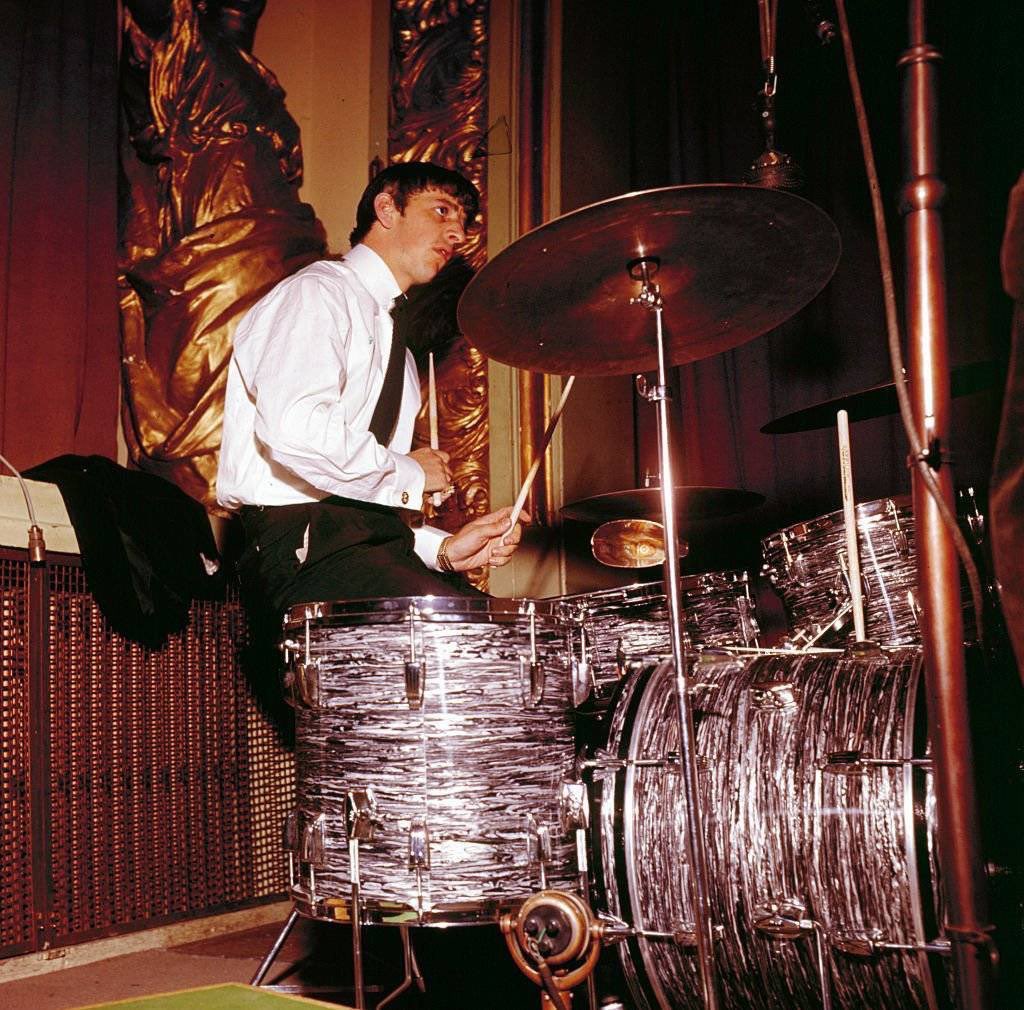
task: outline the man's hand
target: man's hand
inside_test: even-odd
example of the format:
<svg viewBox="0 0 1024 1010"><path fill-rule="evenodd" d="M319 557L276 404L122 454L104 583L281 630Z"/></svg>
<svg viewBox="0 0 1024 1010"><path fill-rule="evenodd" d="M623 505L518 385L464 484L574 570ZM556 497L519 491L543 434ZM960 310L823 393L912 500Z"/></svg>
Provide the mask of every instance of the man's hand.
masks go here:
<svg viewBox="0 0 1024 1010"><path fill-rule="evenodd" d="M487 565L491 567L499 567L507 564L517 549L522 536L522 524L529 523L530 517L526 511L521 513L514 529L508 529L513 507L509 506L471 521L448 539L446 554L454 570L461 572Z"/></svg>
<svg viewBox="0 0 1024 1010"><path fill-rule="evenodd" d="M428 447L423 447L409 453L409 457L417 462L423 468L425 475L424 493L445 492L451 483L451 471L449 466L450 454L441 450L435 450Z"/></svg>

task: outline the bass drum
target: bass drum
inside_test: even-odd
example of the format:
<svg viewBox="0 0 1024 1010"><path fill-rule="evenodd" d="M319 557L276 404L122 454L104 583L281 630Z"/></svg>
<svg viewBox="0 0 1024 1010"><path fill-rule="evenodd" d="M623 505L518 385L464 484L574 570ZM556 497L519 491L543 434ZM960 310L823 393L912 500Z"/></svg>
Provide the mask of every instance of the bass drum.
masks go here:
<svg viewBox="0 0 1024 1010"><path fill-rule="evenodd" d="M923 661L917 648L864 658L841 655L783 655L736 658L705 654L695 667L694 711L712 919L716 927L715 953L724 1007L746 1010L823 1006L822 965L834 1008L934 1008L945 1005L942 916L933 863L933 800L925 755L924 704L918 700ZM690 906L673 668L662 663L623 683L609 720L602 775L595 777L595 866L607 911L639 931L617 948L626 980L639 1010L699 1010L703 1005L694 948L684 945L695 920ZM928 945L929 951L891 949L887 945Z"/></svg>

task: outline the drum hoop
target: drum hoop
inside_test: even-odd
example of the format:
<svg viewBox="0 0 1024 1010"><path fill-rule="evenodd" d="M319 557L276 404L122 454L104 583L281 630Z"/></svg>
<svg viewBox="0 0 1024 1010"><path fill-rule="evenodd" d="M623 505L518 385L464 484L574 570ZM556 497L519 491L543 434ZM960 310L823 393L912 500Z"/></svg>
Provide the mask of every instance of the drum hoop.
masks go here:
<svg viewBox="0 0 1024 1010"><path fill-rule="evenodd" d="M635 583L619 587L611 587L552 598L543 602L556 602L562 605L577 606L591 602L598 605L635 602L666 601L664 581L643 583ZM703 594L730 588L749 586L750 572L745 569L722 569L680 576L680 589L685 592L697 591ZM722 580L713 584L704 584L708 580Z"/></svg>
<svg viewBox="0 0 1024 1010"><path fill-rule="evenodd" d="M844 525L844 512L840 509L789 525L771 533L761 541L763 553L767 555L768 551L780 549L783 542L789 542ZM883 498L857 504L857 524L862 533L865 526L874 518L887 515L892 504L898 511L909 513L912 507L910 496L905 495Z"/></svg>
<svg viewBox="0 0 1024 1010"><path fill-rule="evenodd" d="M409 596L348 600L312 602L293 606L285 612L284 628L302 626L308 622L313 626L389 624L407 621L411 612L426 623L517 624L526 621L532 615L544 622L559 622L560 609L556 602L545 600L511 599L461 596Z"/></svg>
<svg viewBox="0 0 1024 1010"><path fill-rule="evenodd" d="M661 700L661 692L655 694L653 686L670 674L674 678L674 664L669 660L656 665L636 688L639 696L635 705L631 703L631 717L628 722L630 732L626 733L627 721L623 725L623 735L627 743L626 759L630 762L621 778L621 795L617 792L617 804L622 813L621 824L634 825L637 763L642 745L641 734L632 732L635 724L648 725L652 705ZM642 905L637 899L641 887L635 875L639 862L635 848L636 832L624 830L623 861L623 873L627 887L630 910L630 924L639 929L646 928ZM639 953L644 970L641 985L655 997L652 1006L667 1007L671 1005L649 953L650 943L642 937L637 937L630 947Z"/></svg>
<svg viewBox="0 0 1024 1010"><path fill-rule="evenodd" d="M907 686L907 702L904 714L903 735L903 780L902 784L905 851L911 918L917 941L923 943L930 941L924 923L923 887L925 874L931 893L933 881L927 861L928 853L919 852L918 836L919 824L915 809L917 799L924 786L910 761L925 749L921 746L927 739L927 721L924 711L919 705L923 691L923 655L916 649L907 656L912 666L912 673ZM930 1010L939 1010L934 974L926 951L917 951L917 958L926 1002ZM927 810L921 814L921 822L926 822ZM915 655L921 657L915 663ZM920 862L923 854L925 863Z"/></svg>

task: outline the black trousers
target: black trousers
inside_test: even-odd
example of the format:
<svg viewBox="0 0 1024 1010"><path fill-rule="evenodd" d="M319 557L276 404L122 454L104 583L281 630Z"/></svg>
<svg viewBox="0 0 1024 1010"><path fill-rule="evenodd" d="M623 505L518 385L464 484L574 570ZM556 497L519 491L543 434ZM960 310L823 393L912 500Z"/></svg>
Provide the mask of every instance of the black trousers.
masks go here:
<svg viewBox="0 0 1024 1010"><path fill-rule="evenodd" d="M309 602L426 595L482 595L460 575L452 576L429 569L413 551L414 534L394 509L330 496L322 501L284 506L245 506L240 513L246 541L238 563L239 581L248 606L279 617L289 606ZM296 552L302 549L307 526L309 530L307 554L301 562Z"/></svg>

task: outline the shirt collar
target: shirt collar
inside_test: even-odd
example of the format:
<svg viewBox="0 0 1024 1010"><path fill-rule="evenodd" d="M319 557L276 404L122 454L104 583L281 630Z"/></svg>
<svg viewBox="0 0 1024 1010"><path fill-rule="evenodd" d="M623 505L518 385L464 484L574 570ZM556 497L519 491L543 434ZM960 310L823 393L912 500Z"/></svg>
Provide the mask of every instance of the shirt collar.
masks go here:
<svg viewBox="0 0 1024 1010"><path fill-rule="evenodd" d="M390 310L396 298L401 296L402 292L390 268L378 254L367 246L361 243L356 245L344 256L343 261L353 272L384 312Z"/></svg>

